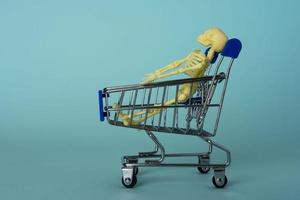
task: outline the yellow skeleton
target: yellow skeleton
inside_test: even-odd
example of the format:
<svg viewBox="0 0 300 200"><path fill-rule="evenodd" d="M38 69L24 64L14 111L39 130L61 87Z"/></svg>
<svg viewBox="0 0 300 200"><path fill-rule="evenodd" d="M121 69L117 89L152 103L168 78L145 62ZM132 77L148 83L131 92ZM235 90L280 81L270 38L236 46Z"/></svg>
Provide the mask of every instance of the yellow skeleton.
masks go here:
<svg viewBox="0 0 300 200"><path fill-rule="evenodd" d="M188 55L184 58L176 61L149 74L147 74L143 84L150 83L156 80L167 77L183 73L187 75L192 78L197 78L203 76L213 57L215 52L221 52L223 49L227 41L227 37L223 31L218 28L210 28L205 32L197 37L197 41L206 47L211 47L206 56L199 50L195 50ZM181 102L185 102L189 97L195 93L197 89L197 85L194 83L192 88L190 84L183 84L181 88L179 89L177 99ZM132 125L137 125L144 121L145 121L145 117L141 117L135 120L133 119L139 116L144 115L147 111L142 111L133 114L133 118L131 122ZM127 126L130 124L131 115L125 114L120 111L119 117L123 120L123 124ZM160 109L158 108L156 109L149 109L147 117L149 118L160 113ZM172 99L165 102L164 103L165 106L175 104L175 99ZM167 72L176 68L180 68L171 72ZM113 106L118 108L118 105Z"/></svg>

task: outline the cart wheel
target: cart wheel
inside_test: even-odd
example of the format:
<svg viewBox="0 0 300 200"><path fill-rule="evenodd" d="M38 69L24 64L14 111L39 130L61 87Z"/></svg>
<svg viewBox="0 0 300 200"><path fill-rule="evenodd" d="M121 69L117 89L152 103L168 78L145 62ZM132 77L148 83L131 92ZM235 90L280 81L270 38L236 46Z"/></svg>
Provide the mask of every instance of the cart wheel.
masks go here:
<svg viewBox="0 0 300 200"><path fill-rule="evenodd" d="M226 176L225 176L222 178L218 178L216 179L214 175L212 178L212 181L215 187L220 188L221 188L225 187L228 181Z"/></svg>
<svg viewBox="0 0 300 200"><path fill-rule="evenodd" d="M208 167L197 167L198 171L203 174L205 174L209 172L210 170L210 168Z"/></svg>
<svg viewBox="0 0 300 200"><path fill-rule="evenodd" d="M123 176L121 180L123 185L127 188L132 188L136 185L137 181L137 179L135 175L133 175L132 179L128 178L124 179L126 180L124 182Z"/></svg>
<svg viewBox="0 0 300 200"><path fill-rule="evenodd" d="M137 173L138 175L139 169L138 167L134 167L134 171L133 172L136 177Z"/></svg>
<svg viewBox="0 0 300 200"><path fill-rule="evenodd" d="M210 156L208 155L200 155L202 156L198 156L200 166L201 165L209 165L210 161ZM197 166L198 171L203 174L205 174L209 172L210 171L210 167L203 167L199 166L198 168Z"/></svg>

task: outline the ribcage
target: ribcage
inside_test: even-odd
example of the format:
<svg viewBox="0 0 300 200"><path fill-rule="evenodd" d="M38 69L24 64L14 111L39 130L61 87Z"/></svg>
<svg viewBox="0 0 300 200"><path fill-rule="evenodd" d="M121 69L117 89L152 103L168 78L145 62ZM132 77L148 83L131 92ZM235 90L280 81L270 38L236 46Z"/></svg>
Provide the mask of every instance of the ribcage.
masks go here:
<svg viewBox="0 0 300 200"><path fill-rule="evenodd" d="M205 58L205 55L199 50L195 50L188 59L186 63L185 67L191 67L199 64L203 62Z"/></svg>

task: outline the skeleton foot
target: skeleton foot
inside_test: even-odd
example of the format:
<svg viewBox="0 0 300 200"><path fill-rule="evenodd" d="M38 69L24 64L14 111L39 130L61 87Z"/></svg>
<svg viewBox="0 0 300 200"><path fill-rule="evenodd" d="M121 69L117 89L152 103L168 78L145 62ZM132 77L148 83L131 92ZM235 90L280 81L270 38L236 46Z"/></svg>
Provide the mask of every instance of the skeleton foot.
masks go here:
<svg viewBox="0 0 300 200"><path fill-rule="evenodd" d="M131 119L131 115L125 114L121 112L120 112L119 116L122 120L124 125L126 126L133 125L138 125L142 122L140 121L142 120L136 121L132 119L132 122ZM131 124L130 122L131 120Z"/></svg>

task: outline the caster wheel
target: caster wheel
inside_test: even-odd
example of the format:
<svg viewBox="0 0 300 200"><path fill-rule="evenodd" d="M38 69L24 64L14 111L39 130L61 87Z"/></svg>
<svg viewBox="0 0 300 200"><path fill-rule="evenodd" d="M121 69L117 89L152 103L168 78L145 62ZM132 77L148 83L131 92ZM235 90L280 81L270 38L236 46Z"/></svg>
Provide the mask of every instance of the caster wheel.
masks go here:
<svg viewBox="0 0 300 200"><path fill-rule="evenodd" d="M203 155L198 157L199 159L199 164L202 165L209 165L210 161L210 159L209 155ZM209 172L210 171L210 167L197 167L198 171L202 174L205 174Z"/></svg>
<svg viewBox="0 0 300 200"><path fill-rule="evenodd" d="M226 176L222 177L224 178L220 178L216 179L213 175L212 180L212 181L215 187L220 188L221 188L225 187L228 181Z"/></svg>
<svg viewBox="0 0 300 200"><path fill-rule="evenodd" d="M210 168L208 167L197 167L198 171L203 174L205 174L209 172L210 170Z"/></svg>
<svg viewBox="0 0 300 200"><path fill-rule="evenodd" d="M137 181L137 179L135 175L133 175L132 179L128 178L124 179L126 180L124 182L123 176L121 180L123 185L127 188L132 188L136 185Z"/></svg>
<svg viewBox="0 0 300 200"><path fill-rule="evenodd" d="M133 173L134 171L134 175L137 175L139 172L139 168L137 167L135 167Z"/></svg>

